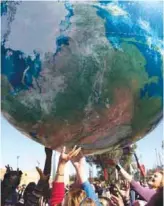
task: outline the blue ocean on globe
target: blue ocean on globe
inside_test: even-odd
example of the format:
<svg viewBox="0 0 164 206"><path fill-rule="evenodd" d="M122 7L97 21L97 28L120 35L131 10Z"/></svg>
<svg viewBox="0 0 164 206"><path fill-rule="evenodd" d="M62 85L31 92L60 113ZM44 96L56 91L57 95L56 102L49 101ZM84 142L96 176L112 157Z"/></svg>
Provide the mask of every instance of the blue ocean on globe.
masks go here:
<svg viewBox="0 0 164 206"><path fill-rule="evenodd" d="M40 143L57 150L64 144L71 148L74 144L81 146L88 153L103 152L119 146L134 142L143 137L157 125L162 118L163 98L163 55L164 51L163 42L163 1L148 1L143 1L41 1L37 2L23 1L1 1L2 30L1 41L1 80L2 96L1 103L3 116L19 130L27 136Z"/></svg>

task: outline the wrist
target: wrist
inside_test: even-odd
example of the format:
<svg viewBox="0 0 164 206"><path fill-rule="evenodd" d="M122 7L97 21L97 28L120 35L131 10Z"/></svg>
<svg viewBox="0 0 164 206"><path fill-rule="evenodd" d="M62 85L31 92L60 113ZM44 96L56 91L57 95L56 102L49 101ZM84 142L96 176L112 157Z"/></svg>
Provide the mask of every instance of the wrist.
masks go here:
<svg viewBox="0 0 164 206"><path fill-rule="evenodd" d="M60 171L55 174L58 176L64 176L64 172L62 171L63 172Z"/></svg>
<svg viewBox="0 0 164 206"><path fill-rule="evenodd" d="M59 165L65 166L67 163L67 162L63 160L59 160L58 166Z"/></svg>
<svg viewBox="0 0 164 206"><path fill-rule="evenodd" d="M67 164L63 163L59 163L57 170L57 174L58 173L64 172L65 166Z"/></svg>
<svg viewBox="0 0 164 206"><path fill-rule="evenodd" d="M115 165L117 166L115 166L118 171L120 171L122 167L119 163L117 164Z"/></svg>

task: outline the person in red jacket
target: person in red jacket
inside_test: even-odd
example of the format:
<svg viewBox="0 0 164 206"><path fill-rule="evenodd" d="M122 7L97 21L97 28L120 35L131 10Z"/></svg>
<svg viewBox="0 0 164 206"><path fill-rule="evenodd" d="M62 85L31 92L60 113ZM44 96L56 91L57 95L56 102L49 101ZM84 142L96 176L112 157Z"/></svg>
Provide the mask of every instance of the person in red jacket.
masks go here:
<svg viewBox="0 0 164 206"><path fill-rule="evenodd" d="M56 206L62 203L63 199L65 195L64 182L64 173L65 167L68 161L72 159L73 157L77 156L81 149L81 148L76 149L76 145L67 155L66 152L66 147L63 147L63 149L60 156L58 166L56 175L55 180L53 183L52 191L50 201L50 206Z"/></svg>
<svg viewBox="0 0 164 206"><path fill-rule="evenodd" d="M60 205L67 206L80 206L90 204L88 205L96 206L100 206L100 203L90 183L88 182L87 177L85 170L85 164L86 164L84 156L83 157L82 153L80 154L79 155L81 148L78 149L77 150L75 146L74 148L70 153L66 154L65 151L65 147L63 150L60 157L56 176L55 180L53 184L52 192L50 202L50 206L56 206ZM79 180L75 182L78 183L73 188L69 190L67 194L63 194L65 193L64 188L64 170L65 164L70 160L71 160L75 168L77 175L77 179Z"/></svg>

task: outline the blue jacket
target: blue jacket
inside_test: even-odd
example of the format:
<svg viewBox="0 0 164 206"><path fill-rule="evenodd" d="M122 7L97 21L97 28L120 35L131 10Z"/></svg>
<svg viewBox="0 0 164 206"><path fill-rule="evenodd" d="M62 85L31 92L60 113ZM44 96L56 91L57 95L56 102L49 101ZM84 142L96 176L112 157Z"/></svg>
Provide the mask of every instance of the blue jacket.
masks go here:
<svg viewBox="0 0 164 206"><path fill-rule="evenodd" d="M96 206L101 206L101 203L100 203L98 198L93 188L89 182L87 181L82 184L82 188L86 193L87 197L93 200L96 204Z"/></svg>

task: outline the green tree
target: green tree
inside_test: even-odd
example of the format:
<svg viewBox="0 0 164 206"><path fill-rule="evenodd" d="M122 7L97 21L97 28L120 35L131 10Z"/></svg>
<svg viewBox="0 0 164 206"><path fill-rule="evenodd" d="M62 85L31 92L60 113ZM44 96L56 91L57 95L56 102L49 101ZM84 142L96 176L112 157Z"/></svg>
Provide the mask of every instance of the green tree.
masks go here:
<svg viewBox="0 0 164 206"><path fill-rule="evenodd" d="M98 169L98 176L101 180L103 176L104 178L104 174L103 172L105 168L107 169L109 178L109 182L111 182L114 180L115 180L116 175L115 172L115 168L110 166L110 164L108 164L108 162L110 159L114 159L118 160L125 169L129 172L130 172L130 167L129 167L132 162L133 164L133 155L137 147L137 146L135 143L132 147L129 147L129 151L127 146L127 151L126 151L121 148L116 149L102 154L98 154L91 156L87 157L87 161L90 165L95 164L97 169Z"/></svg>

